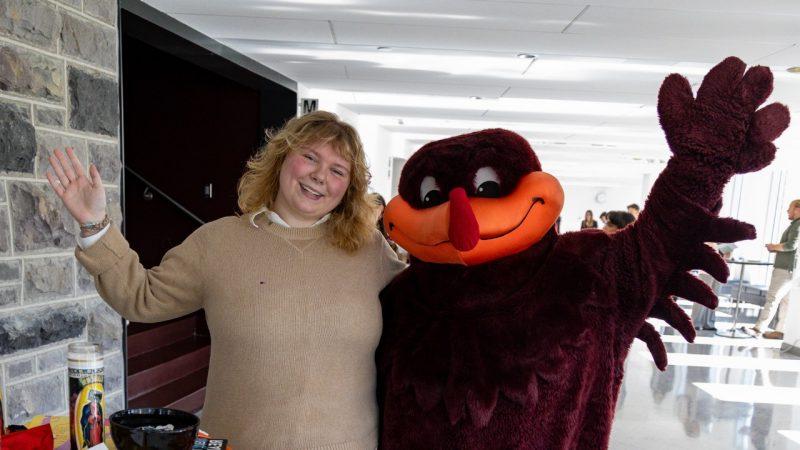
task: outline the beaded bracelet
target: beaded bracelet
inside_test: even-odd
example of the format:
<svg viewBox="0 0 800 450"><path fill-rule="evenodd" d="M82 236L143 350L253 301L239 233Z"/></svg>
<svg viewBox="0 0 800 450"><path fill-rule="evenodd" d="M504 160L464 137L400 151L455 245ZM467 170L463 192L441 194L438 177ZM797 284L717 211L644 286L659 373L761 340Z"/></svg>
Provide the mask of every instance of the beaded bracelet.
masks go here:
<svg viewBox="0 0 800 450"><path fill-rule="evenodd" d="M107 213L104 218L99 222L89 222L84 224L80 224L80 231L82 237L87 237L97 233L107 226L111 221Z"/></svg>

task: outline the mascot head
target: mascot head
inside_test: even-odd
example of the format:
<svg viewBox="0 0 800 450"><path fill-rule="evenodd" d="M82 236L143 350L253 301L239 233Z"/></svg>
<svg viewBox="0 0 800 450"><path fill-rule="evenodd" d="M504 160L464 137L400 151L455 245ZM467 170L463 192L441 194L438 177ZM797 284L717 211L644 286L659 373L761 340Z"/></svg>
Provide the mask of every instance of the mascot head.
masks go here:
<svg viewBox="0 0 800 450"><path fill-rule="evenodd" d="M564 195L561 185L553 176L541 171L541 165L527 141L518 134L503 129L490 129L432 142L419 149L407 162L401 175L398 195L388 204L384 213L384 226L391 238L416 258L430 263L477 265L520 252L540 241L553 226L563 207Z"/></svg>

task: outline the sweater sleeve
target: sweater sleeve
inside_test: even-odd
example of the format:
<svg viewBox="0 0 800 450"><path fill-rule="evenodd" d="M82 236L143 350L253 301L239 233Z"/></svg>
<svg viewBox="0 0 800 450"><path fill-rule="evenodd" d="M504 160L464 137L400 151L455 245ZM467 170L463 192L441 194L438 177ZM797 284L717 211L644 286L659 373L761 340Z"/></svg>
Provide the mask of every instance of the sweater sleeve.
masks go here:
<svg viewBox="0 0 800 450"><path fill-rule="evenodd" d="M167 320L188 314L203 307L203 283L202 266L204 255L197 230L181 244L167 251L159 265L147 270L140 264L138 255L129 245L116 226L112 226L96 243L85 249L76 248L75 255L78 260L94 278L96 288L102 298L116 311L128 320L147 323Z"/></svg>

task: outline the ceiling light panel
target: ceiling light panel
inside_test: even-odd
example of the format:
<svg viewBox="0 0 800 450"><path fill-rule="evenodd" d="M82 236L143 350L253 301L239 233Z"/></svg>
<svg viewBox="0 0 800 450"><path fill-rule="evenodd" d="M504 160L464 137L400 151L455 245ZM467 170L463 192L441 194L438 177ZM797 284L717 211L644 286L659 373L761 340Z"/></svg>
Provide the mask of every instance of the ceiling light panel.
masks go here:
<svg viewBox="0 0 800 450"><path fill-rule="evenodd" d="M504 98L488 98L476 99L456 97L406 95L382 93L373 93L357 92L353 94L357 104L370 105L391 105L423 108L428 107L519 112L535 112L553 114L574 114L579 111L581 115L614 117L625 116L642 116L651 115L653 111L638 104L603 102L595 102L571 100Z"/></svg>
<svg viewBox="0 0 800 450"><path fill-rule="evenodd" d="M456 76L467 75L502 78L520 78L531 62L504 54L498 55L410 51L406 49L393 49L389 52L377 51L377 47L319 46L309 47L283 46L278 43L234 42L238 49L253 57L266 62L274 61L279 63L286 59L327 62L334 61L347 64L351 72L357 72L361 68L376 68L406 72L413 71L425 72L428 77L433 72Z"/></svg>
<svg viewBox="0 0 800 450"><path fill-rule="evenodd" d="M445 27L399 24L377 24L358 22L339 22L333 21L338 43L352 45L387 46L489 52L507 52L515 55L521 52L533 52L542 56L547 54L634 59L649 59L658 54L658 59L704 62L716 62L734 53L746 60L753 60L786 48L786 44L754 41L728 41L700 40L688 38L656 38L645 35L633 39L628 36L567 34L549 32L457 27Z"/></svg>
<svg viewBox="0 0 800 450"><path fill-rule="evenodd" d="M468 85L457 83L442 83L355 79L338 80L317 76L307 76L300 82L305 86L319 90L333 90L353 92L387 92L417 95L446 96L452 96L465 98L471 95L479 95L486 98L496 98L503 94L507 86L487 84L479 85Z"/></svg>
<svg viewBox="0 0 800 450"><path fill-rule="evenodd" d="M297 1L259 0L227 0L223 2L216 0L146 0L164 12L173 13L277 18L391 24L425 25L439 27L457 26L480 29L505 29L559 33L583 9L582 5L563 5L516 2L492 3L481 1L443 0L432 1L426 0L386 1L377 2L366 0L301 0Z"/></svg>
<svg viewBox="0 0 800 450"><path fill-rule="evenodd" d="M176 19L203 33L216 39L262 39L266 40L279 39L297 42L320 43L334 43L330 31L328 22L315 20L294 20L253 17L212 16L192 14L172 14Z"/></svg>
<svg viewBox="0 0 800 450"><path fill-rule="evenodd" d="M667 38L683 38L688 37L699 40L769 42L790 45L797 42L798 35L797 30L798 18L796 14L776 14L768 7L764 7L761 11L744 13L740 12L732 12L726 7L701 12L695 11L683 11L671 8L656 9L607 7L592 5L567 29L566 33L590 35L609 35L625 37L638 37L645 36Z"/></svg>

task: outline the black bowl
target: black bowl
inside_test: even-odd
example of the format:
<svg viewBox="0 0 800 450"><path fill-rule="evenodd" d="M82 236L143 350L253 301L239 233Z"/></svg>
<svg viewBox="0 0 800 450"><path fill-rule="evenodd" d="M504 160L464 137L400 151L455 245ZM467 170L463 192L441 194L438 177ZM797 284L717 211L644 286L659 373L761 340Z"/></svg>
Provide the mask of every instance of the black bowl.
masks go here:
<svg viewBox="0 0 800 450"><path fill-rule="evenodd" d="M199 418L193 414L178 410L163 408L143 408L118 411L110 416L109 420L112 439L118 450L143 450L147 449L168 450L191 450L198 430ZM175 428L171 431L142 428L162 426L172 424Z"/></svg>

